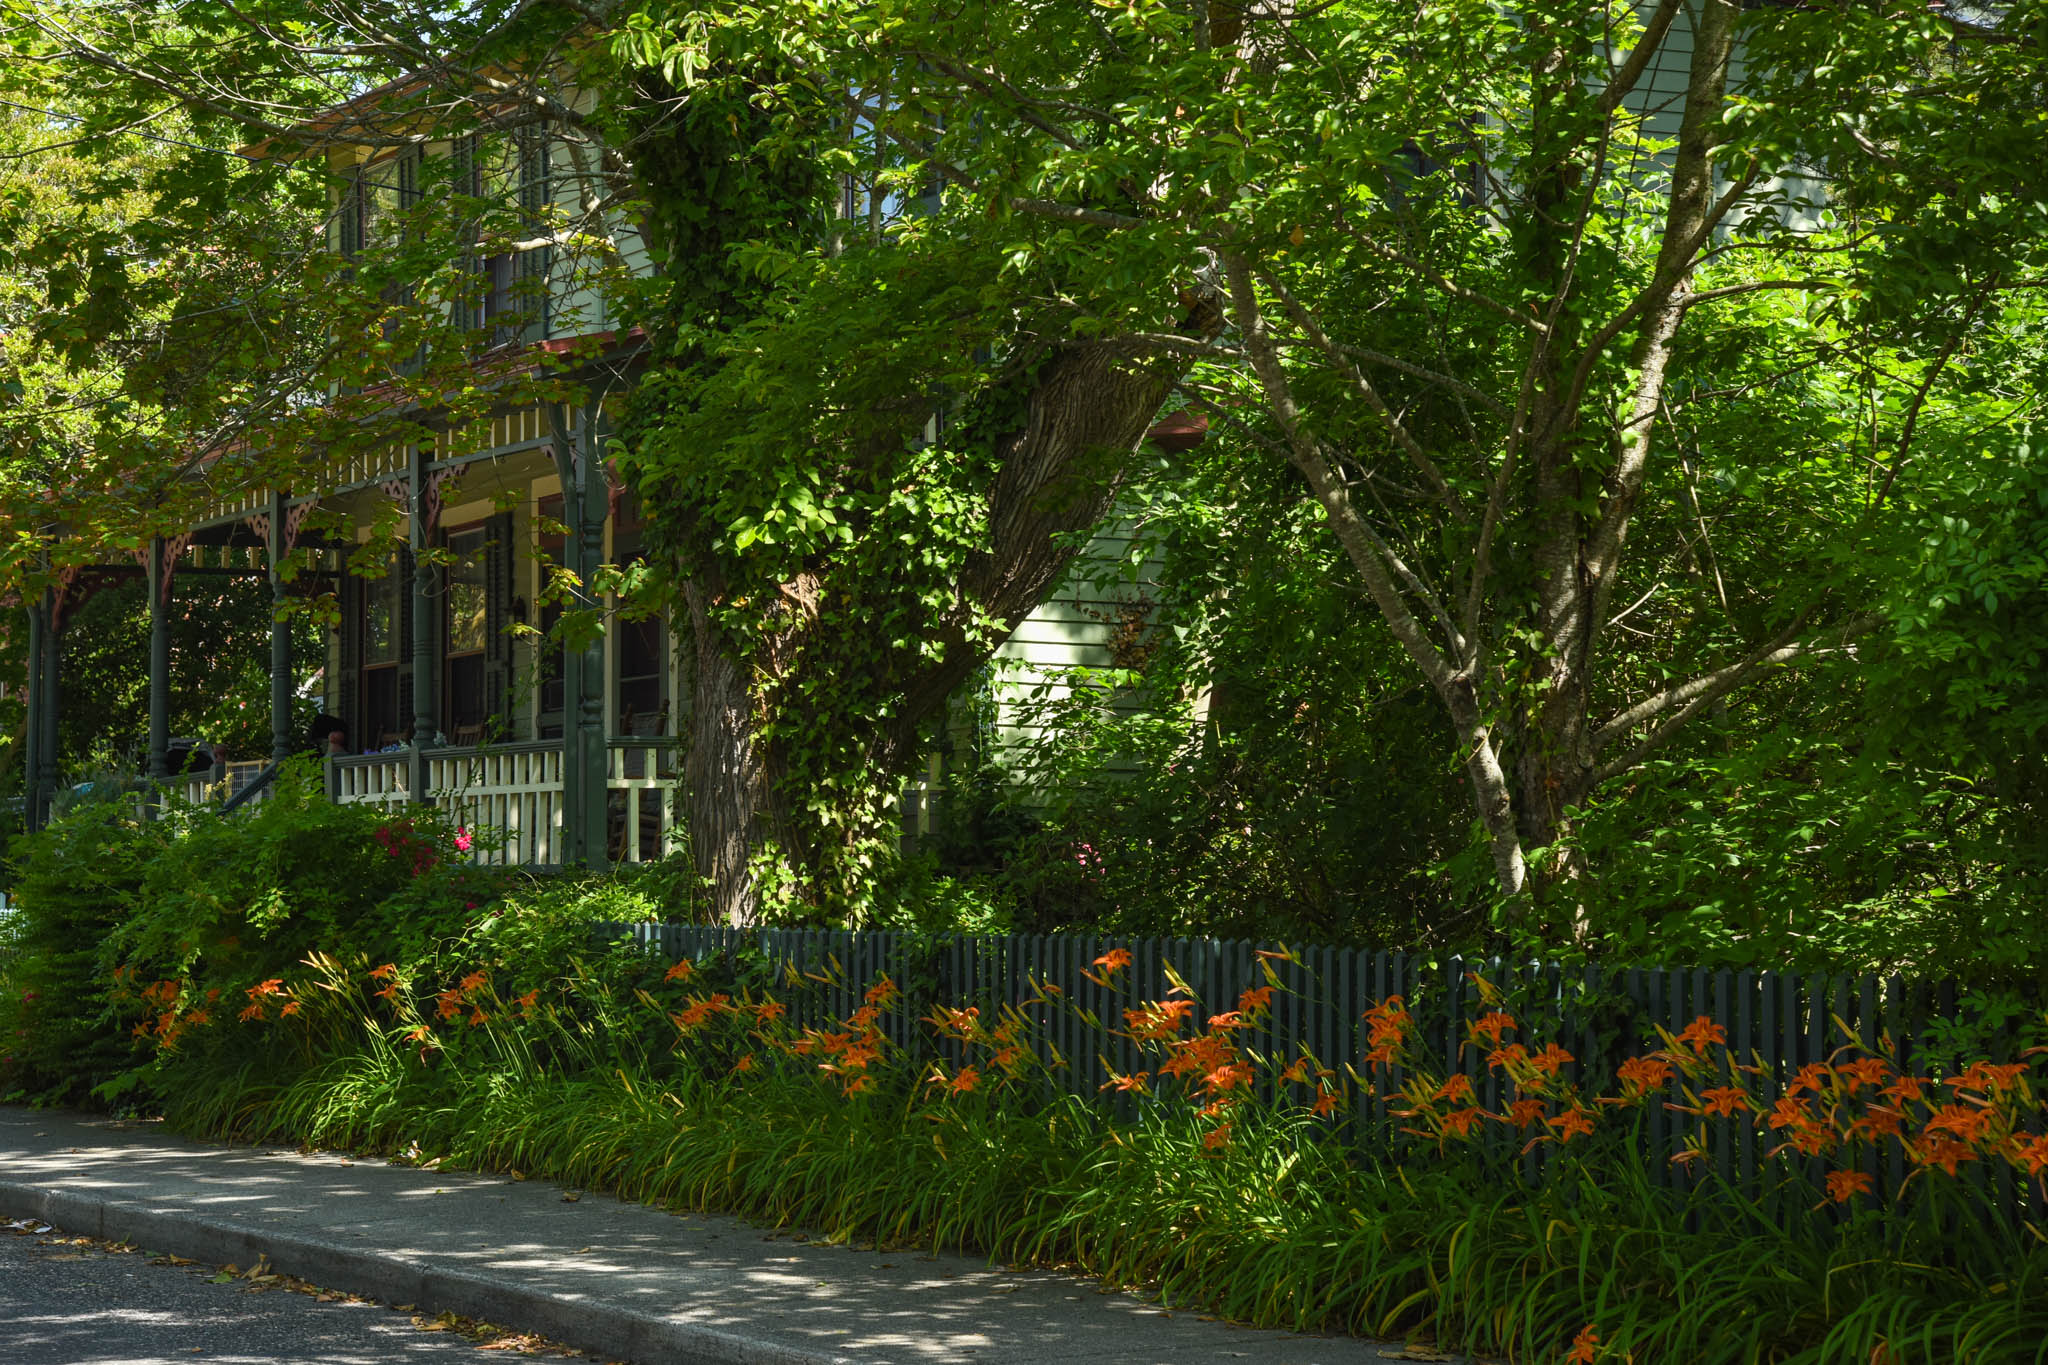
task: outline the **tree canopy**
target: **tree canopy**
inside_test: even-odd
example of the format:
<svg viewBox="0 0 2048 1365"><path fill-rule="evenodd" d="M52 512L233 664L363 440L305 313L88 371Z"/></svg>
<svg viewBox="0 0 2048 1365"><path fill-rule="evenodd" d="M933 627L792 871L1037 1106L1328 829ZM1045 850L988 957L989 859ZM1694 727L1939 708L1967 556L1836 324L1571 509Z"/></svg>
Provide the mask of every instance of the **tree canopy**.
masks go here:
<svg viewBox="0 0 2048 1365"><path fill-rule="evenodd" d="M1861 718L1860 755L1938 768L1943 754L2016 799L2036 782L2023 612L2037 581L2028 424L2039 392L2046 10L2029 2L1969 16L1855 1L1747 8L1725 0L1600 4L1115 2L411 5L336 0L83 9L4 0L20 102L79 110L85 148L166 116L255 160L192 153L146 184L152 224L194 227L236 203L310 202L323 148L398 149L543 128L563 149L552 208L502 219L457 186L341 286L312 268L330 337L375 317L382 345L344 347L350 374L444 401L454 370L398 361L434 349L464 283L448 264L493 231L578 252L649 350L615 449L656 530L656 571L642 586L691 628L690 824L697 863L725 913L859 914L886 859L891 792L1005 633L1053 587L1090 529L1161 485L1143 439L1165 411L1199 414L1215 455L1261 473L1173 485L1213 505L1212 532L1314 512L1325 552L1288 560L1377 644L1373 673L1433 702L1431 785L1467 804L1505 924L1583 936L1613 882L1594 850L1638 840L1662 773L1766 750L1753 704L1812 739L1850 717L1827 690L1911 687L1936 714L1892 730ZM96 309L148 307L136 266L158 247L59 231L41 362L76 369ZM240 352L194 393L156 398L188 446L199 414L250 410L308 380ZM358 438L295 408L276 450ZM173 459L162 444L121 458L154 469Z"/></svg>

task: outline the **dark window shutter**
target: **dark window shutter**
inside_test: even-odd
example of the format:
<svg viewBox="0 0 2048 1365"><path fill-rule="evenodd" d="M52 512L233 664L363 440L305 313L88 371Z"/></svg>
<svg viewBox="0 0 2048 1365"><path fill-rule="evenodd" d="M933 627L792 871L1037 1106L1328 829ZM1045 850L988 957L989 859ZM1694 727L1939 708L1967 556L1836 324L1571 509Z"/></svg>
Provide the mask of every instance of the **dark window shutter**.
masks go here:
<svg viewBox="0 0 2048 1365"><path fill-rule="evenodd" d="M472 207L466 201L482 198L480 141L478 135L471 134L454 141L450 153L450 175L452 196L456 204L454 220L457 239L465 244L461 267L472 288L476 287L473 279L482 269L482 258L474 248L477 224ZM482 325L484 310L480 300L459 298L452 311L452 321L458 330L469 331Z"/></svg>
<svg viewBox="0 0 2048 1365"><path fill-rule="evenodd" d="M513 623L514 577L513 517L507 513L493 516L486 523L485 567L486 647L484 682L485 713L492 718L492 729L501 734L510 733L512 722L511 690L513 639L508 630Z"/></svg>
<svg viewBox="0 0 2048 1365"><path fill-rule="evenodd" d="M338 592L341 646L338 694L336 698L337 714L347 728L346 739L351 752L360 752L369 747L372 739L364 734L365 719L359 708L360 677L363 648L363 580L343 569Z"/></svg>
<svg viewBox="0 0 2048 1365"><path fill-rule="evenodd" d="M401 547L397 555L400 581L399 646L397 671L398 727L401 733L410 729L416 716L413 658L414 623L414 595L413 590L415 566L414 555L409 547Z"/></svg>
<svg viewBox="0 0 2048 1365"><path fill-rule="evenodd" d="M530 228L537 230L547 225L550 196L549 144L544 125L521 130L518 145L519 205ZM514 266L519 282L517 307L529 317L524 339L530 341L548 338L551 324L548 290L552 250L546 245L520 252Z"/></svg>

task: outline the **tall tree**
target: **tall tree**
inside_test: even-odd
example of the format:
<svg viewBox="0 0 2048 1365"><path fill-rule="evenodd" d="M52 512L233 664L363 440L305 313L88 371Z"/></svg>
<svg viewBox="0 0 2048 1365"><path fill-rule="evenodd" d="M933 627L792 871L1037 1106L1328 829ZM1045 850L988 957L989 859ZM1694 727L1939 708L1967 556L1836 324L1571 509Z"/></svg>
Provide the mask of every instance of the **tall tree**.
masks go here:
<svg viewBox="0 0 2048 1365"><path fill-rule="evenodd" d="M2043 4L2022 0L1986 26L1860 0L1746 10L1729 0L1654 3L1104 0L1091 4L833 0L703 7L660 0L444 7L327 0L177 7L192 39L115 43L102 13L5 0L61 69L135 115L168 101L277 137L395 146L465 128L547 124L588 193L549 239L616 251L618 211L634 205L661 253L659 279L634 295L655 350L620 451L663 531L667 567L693 626L699 703L691 756L696 852L727 913L749 918L766 897L843 906L878 850L886 787L953 686L1042 592L1116 490L1126 455L1173 390L1292 465L1344 552L1364 601L1438 700L1502 890L1517 905L1569 888L1571 812L1769 671L1853 647L1880 593L1855 560L1912 479L1944 393L1964 383L1988 316L2040 280ZM1709 559L1705 502L1742 471L1744 417L1759 400L1850 394L1858 420L1780 424L1801 488L1852 518L1805 518L1748 584ZM403 71L409 80L309 128L303 91L348 97ZM1729 347L1763 334L1777 367L1729 389Z"/></svg>

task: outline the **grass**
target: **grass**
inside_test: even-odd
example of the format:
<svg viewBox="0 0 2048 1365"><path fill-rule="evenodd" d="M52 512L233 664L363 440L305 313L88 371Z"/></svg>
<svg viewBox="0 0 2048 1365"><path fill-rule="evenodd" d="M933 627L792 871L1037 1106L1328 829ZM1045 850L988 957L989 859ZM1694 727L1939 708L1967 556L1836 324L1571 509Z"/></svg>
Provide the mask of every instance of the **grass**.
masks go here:
<svg viewBox="0 0 2048 1365"><path fill-rule="evenodd" d="M1586 1143L1538 1189L1500 1178L1474 1155L1411 1149L1400 1161L1364 1159L1299 1107L1239 1104L1226 1143L1192 1106L1144 1105L1122 1120L1102 1106L1018 1084L959 1094L884 1056L866 1073L880 1083L852 1096L806 1056L734 1073L735 1037L661 1038L634 1002L586 978L577 1004L521 1019L493 998L480 1026L449 1025L436 1046L375 1011L342 974L300 998L295 1052L230 1050L184 1058L171 1118L203 1134L437 1156L453 1166L524 1172L673 1208L727 1212L845 1240L969 1251L1009 1264L1069 1269L1261 1326L1414 1338L1516 1361L1771 1362L1940 1365L2048 1360L2048 1250L2025 1230L1957 1239L1955 1209L1933 1200L1912 1216L1824 1209L1773 1218L1732 1198L1687 1200Z"/></svg>

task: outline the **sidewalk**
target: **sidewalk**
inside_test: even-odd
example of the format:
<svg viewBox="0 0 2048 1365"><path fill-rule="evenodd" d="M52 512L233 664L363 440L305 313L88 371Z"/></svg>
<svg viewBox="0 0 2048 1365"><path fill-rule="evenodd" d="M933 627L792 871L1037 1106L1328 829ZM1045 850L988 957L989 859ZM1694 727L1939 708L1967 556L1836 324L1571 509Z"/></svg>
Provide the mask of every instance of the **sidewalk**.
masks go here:
<svg viewBox="0 0 2048 1365"><path fill-rule="evenodd" d="M103 1237L207 1262L249 1265L260 1253L279 1271L328 1288L478 1318L642 1365L822 1365L826 1362L1058 1361L1177 1365L1251 1360L1264 1365L1345 1365L1432 1358L1391 1345L1236 1328L1055 1273L1006 1271L966 1257L866 1251L808 1243L730 1218L673 1214L595 1194L567 1202L562 1186L276 1149L181 1141L159 1128L0 1105L0 1216L35 1215L71 1233Z"/></svg>

